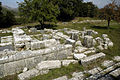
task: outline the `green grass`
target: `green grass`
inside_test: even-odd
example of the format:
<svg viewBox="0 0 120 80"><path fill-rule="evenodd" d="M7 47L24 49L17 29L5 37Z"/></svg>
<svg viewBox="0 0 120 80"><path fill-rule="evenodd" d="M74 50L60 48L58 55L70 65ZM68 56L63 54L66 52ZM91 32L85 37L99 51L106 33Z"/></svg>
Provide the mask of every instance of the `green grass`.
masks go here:
<svg viewBox="0 0 120 80"><path fill-rule="evenodd" d="M57 28L56 26L54 27L50 27L53 29L58 29L69 28L77 30L83 30L83 27L86 27L88 29L92 29L98 32L99 34L96 36L101 36L103 34L108 34L108 36L112 41L114 43L114 47L110 48L106 50L102 51L103 52L106 54L105 60L109 59L109 60L113 58L115 56L120 56L120 24L119 24L114 21L112 21L110 27L110 29L107 29L107 22L103 22L89 23L75 23L73 24L72 22L68 22L68 24L57 24ZM66 75L70 78L72 73L76 71L82 71L86 68L83 69L83 66L79 65L81 64L76 64L74 65L72 64L67 67L63 67L58 69L50 70L50 72L49 73L44 75L40 75L31 79L32 80L52 80L52 79ZM16 78L11 78L9 79L9 75L8 77L1 79L0 80L13 80L17 80L17 76L14 77ZM80 19L78 18L79 21L86 20L88 19L89 20L88 18L80 18ZM99 63L95 65L100 65ZM88 76L89 76L89 74L85 74ZM95 35L94 37L96 37Z"/></svg>
<svg viewBox="0 0 120 80"><path fill-rule="evenodd" d="M60 77L65 75L69 77L67 78L71 78L72 76L70 75L74 72L79 72L84 70L82 66L79 64L71 64L67 67L62 66L61 68L50 70L48 74L42 75L40 75L29 80L52 80L52 79Z"/></svg>

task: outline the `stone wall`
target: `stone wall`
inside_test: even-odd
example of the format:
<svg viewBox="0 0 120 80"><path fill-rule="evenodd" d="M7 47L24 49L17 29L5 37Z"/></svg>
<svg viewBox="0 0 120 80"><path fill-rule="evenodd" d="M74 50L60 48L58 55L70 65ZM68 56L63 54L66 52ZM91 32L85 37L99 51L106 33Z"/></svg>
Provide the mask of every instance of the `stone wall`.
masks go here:
<svg viewBox="0 0 120 80"><path fill-rule="evenodd" d="M60 60L67 58L70 54L71 56L72 50L72 45L57 45L57 46L44 49L31 51L31 50L20 52L18 52L12 55L5 56L5 55L0 58L0 77L4 77L5 76L10 75L21 72L24 68L25 67L29 68L27 69L31 69L33 68L39 63L42 61L47 60L55 60L60 59L58 60L62 59Z"/></svg>

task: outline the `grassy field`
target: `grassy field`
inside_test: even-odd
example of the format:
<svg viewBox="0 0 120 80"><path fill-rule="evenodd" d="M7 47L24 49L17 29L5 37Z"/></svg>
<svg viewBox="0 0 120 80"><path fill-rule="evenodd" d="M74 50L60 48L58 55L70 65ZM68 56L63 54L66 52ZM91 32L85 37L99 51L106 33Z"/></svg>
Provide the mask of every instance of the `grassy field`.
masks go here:
<svg viewBox="0 0 120 80"><path fill-rule="evenodd" d="M68 22L64 24L61 22L60 21L57 25L50 27L47 28L57 29L68 28L79 30L82 30L84 26L85 27L88 29L92 29L98 32L100 36L101 35L104 34L108 34L109 38L111 39L114 44L114 47L103 51L103 52L108 55L106 55L106 59L111 59L115 56L119 56L118 55L120 56L120 24L116 23L117 22L112 21L109 30L107 27L107 22L103 22L89 23L76 23ZM82 66L80 64L76 64L74 65L72 64L67 67L63 67L59 69L55 69L50 71L49 73L44 75L40 75L31 79L32 80L51 80L51 79L66 75L70 78L71 77L71 73L77 71L82 71L84 70ZM1 80L17 80L17 75L13 76L12 77L10 76L0 79ZM83 20L85 19L83 18L78 18L76 19L80 21ZM86 21L89 18L85 18ZM34 24L29 24L32 25ZM27 25L29 25L28 23ZM90 19L91 21L91 18Z"/></svg>

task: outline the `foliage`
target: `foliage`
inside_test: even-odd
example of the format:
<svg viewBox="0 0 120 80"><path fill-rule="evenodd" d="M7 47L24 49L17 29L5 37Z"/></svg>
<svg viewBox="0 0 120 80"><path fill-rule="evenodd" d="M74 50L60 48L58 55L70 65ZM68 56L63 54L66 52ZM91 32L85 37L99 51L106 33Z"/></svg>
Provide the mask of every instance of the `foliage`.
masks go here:
<svg viewBox="0 0 120 80"><path fill-rule="evenodd" d="M15 24L15 17L13 13L5 8L2 8L1 2L0 4L0 26L1 24L0 28L3 28L8 27L14 24Z"/></svg>
<svg viewBox="0 0 120 80"><path fill-rule="evenodd" d="M74 19L74 18L79 16L82 17L96 17L98 10L98 9L92 2L84 3L83 0L24 0L24 2L20 3L19 2L19 7L20 15L24 20L24 22L29 21L27 22L35 21L39 21L41 25L45 24L43 23L47 21L52 22L50 21L55 22L56 22L56 19L62 21L68 21Z"/></svg>
<svg viewBox="0 0 120 80"><path fill-rule="evenodd" d="M54 22L56 21L56 18L59 13L58 6L57 5L53 5L53 3L48 0L24 0L24 2L23 3L19 3L19 8L20 14L24 19L28 19L28 21L38 21L41 25L42 26L43 26L45 21Z"/></svg>
<svg viewBox="0 0 120 80"><path fill-rule="evenodd" d="M107 5L103 8L99 10L100 14L99 13L99 17L107 20L108 22L108 27L109 25L111 20L115 20L120 22L120 7L115 1L117 0L113 0L113 2Z"/></svg>

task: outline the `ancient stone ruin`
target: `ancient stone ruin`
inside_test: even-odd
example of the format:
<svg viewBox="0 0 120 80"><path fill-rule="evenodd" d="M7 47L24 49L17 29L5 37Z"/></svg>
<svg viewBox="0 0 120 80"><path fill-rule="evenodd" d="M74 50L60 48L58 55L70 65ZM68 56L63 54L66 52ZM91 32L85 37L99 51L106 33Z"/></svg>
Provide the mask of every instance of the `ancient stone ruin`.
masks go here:
<svg viewBox="0 0 120 80"><path fill-rule="evenodd" d="M70 79L69 79L65 76L55 79L53 80L81 80L86 79L91 80L95 80L102 75L104 75L108 72L110 72L109 74L113 76L117 76L120 75L120 69L115 68L120 66L120 63L115 63L112 61L107 60L104 62L103 60L106 55L107 54L102 53L102 50L105 50L109 48L113 47L113 42L112 42L107 34L103 34L100 36L98 35L99 33L93 30L87 29L85 29L82 31L75 30L66 28L57 30L47 29L42 30L38 30L35 28L28 28L30 29L23 27L17 27L7 32L11 32L14 34L11 36L0 37L0 48L4 48L0 50L0 78L18 73L20 73L18 76L19 80L27 80L38 75L40 75L47 74L51 69L60 68L62 67L60 66L67 66L71 63L75 64L79 62L85 67L96 63L97 62L101 62L103 66L108 67L104 70L103 70L99 67L93 67L93 69L82 72L75 72L71 75L74 76ZM120 56L116 56L113 61L120 61ZM85 77L84 73L88 73L92 75L91 76L87 78ZM118 73L119 74L114 74L114 73Z"/></svg>

